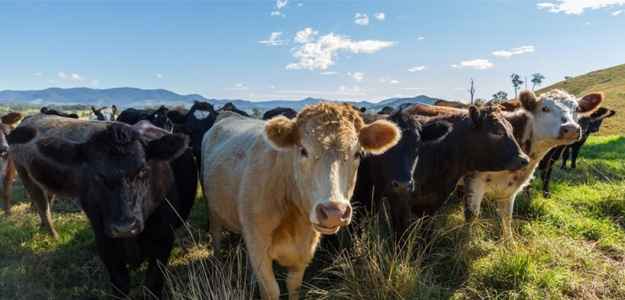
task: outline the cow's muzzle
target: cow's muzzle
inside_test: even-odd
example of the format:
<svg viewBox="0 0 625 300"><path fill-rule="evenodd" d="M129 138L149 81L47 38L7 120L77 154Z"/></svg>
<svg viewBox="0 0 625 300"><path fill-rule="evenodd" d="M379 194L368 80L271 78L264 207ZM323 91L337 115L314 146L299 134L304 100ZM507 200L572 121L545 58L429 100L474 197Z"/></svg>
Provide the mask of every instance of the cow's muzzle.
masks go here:
<svg viewBox="0 0 625 300"><path fill-rule="evenodd" d="M140 225L137 220L131 220L133 221L116 223L111 224L110 229L110 234L112 238L128 238L133 237L139 234L142 230Z"/></svg>
<svg viewBox="0 0 625 300"><path fill-rule="evenodd" d="M529 165L529 157L526 155L522 153L510 161L506 168L507 170L514 171L521 169Z"/></svg>
<svg viewBox="0 0 625 300"><path fill-rule="evenodd" d="M573 124L566 124L562 126L561 126L559 134L559 139L570 141L578 140L581 136L581 128L579 125Z"/></svg>
<svg viewBox="0 0 625 300"><path fill-rule="evenodd" d="M317 217L318 223L313 225L314 229L320 233L326 235L335 234L340 228L340 227L348 225L351 221L352 211L352 206L348 203L343 203L330 202L326 203L322 203L317 205L315 209L315 213Z"/></svg>

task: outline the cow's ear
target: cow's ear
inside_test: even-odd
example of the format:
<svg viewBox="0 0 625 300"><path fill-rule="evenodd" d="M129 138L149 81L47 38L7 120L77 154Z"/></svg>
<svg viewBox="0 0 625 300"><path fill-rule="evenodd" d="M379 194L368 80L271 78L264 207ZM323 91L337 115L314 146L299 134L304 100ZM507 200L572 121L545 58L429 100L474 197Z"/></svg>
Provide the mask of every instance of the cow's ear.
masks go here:
<svg viewBox="0 0 625 300"><path fill-rule="evenodd" d="M476 127L479 127L480 126L482 122L482 118L481 115L482 113L478 107L474 105L471 105L469 108L469 116L472 121Z"/></svg>
<svg viewBox="0 0 625 300"><path fill-rule="evenodd" d="M148 142L146 149L146 156L147 160L171 161L177 158L184 153L188 146L188 139L185 135L179 134L168 134L158 139Z"/></svg>
<svg viewBox="0 0 625 300"><path fill-rule="evenodd" d="M54 137L49 137L38 140L36 143L37 148L42 155L47 158L58 163L66 165L79 165L85 158L83 150L84 144L77 143L66 141L62 139Z"/></svg>
<svg viewBox="0 0 625 300"><path fill-rule="evenodd" d="M397 125L387 120L378 120L363 127L359 133L359 141L364 150L374 155L378 155L383 153L397 144L401 137L401 132Z"/></svg>
<svg viewBox="0 0 625 300"><path fill-rule="evenodd" d="M424 143L433 142L437 142L443 139L450 133L454 126L450 123L445 121L435 121L433 122L429 122L423 125L421 133L421 141Z"/></svg>
<svg viewBox="0 0 625 300"><path fill-rule="evenodd" d="M295 120L291 120L283 116L277 116L267 121L265 125L264 132L265 139L277 150L284 150L292 147L298 144L299 138L298 134Z"/></svg>
<svg viewBox="0 0 625 300"><path fill-rule="evenodd" d="M150 141L158 139L170 134L169 132L161 128L155 126L147 120L142 120L131 127L140 134L141 139L145 141Z"/></svg>
<svg viewBox="0 0 625 300"><path fill-rule="evenodd" d="M613 110L608 109L604 107L599 107L595 112L591 114L590 118L594 121L597 121L602 120L606 118L612 117L616 112Z"/></svg>
<svg viewBox="0 0 625 300"><path fill-rule="evenodd" d="M10 126L14 125L22 119L22 114L18 112L11 112L1 117L1 120L3 124L10 125Z"/></svg>
<svg viewBox="0 0 625 300"><path fill-rule="evenodd" d="M7 141L9 145L20 144L28 143L29 142L36 136L37 132L36 128L22 126L17 128L10 133L7 137Z"/></svg>
<svg viewBox="0 0 625 300"><path fill-rule="evenodd" d="M581 99L578 102L577 112L583 115L588 115L595 111L599 106L603 100L605 98L604 97L603 93L592 93L585 96Z"/></svg>
<svg viewBox="0 0 625 300"><path fill-rule="evenodd" d="M531 91L522 91L519 96L519 100L522 106L522 107L528 111L533 112L536 108L538 104L538 101L536 95Z"/></svg>

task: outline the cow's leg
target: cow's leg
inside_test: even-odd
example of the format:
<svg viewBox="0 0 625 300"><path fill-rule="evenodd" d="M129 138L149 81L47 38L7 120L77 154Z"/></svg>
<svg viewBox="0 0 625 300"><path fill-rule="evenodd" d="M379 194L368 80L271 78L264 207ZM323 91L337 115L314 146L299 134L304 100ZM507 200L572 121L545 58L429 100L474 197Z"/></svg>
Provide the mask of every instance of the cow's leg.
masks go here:
<svg viewBox="0 0 625 300"><path fill-rule="evenodd" d="M29 174L24 169L20 169L18 172L24 186L28 192L37 210L41 220L41 227L48 231L54 239L58 239L59 236L54 227L52 221L51 213L51 209L46 192L42 189L31 179Z"/></svg>
<svg viewBox="0 0 625 300"><path fill-rule="evenodd" d="M486 184L488 183L483 182L482 178L476 174L469 174L464 177L464 203L465 207L464 211L466 223L472 224L479 218L481 207L481 203L483 199L485 192ZM485 180L489 180L488 178Z"/></svg>
<svg viewBox="0 0 625 300"><path fill-rule="evenodd" d="M393 199L389 199L389 207L391 214L393 230L396 236L396 240L398 240L404 236L409 228L412 220L412 212L410 204L410 199L408 199L397 197L393 197ZM393 202L391 200L399 200Z"/></svg>
<svg viewBox="0 0 625 300"><path fill-rule="evenodd" d="M168 264L169 259L174 242L174 236L173 232L169 232L165 238L157 241L149 241L146 243L147 251L151 252L151 256L149 259L149 265L145 277L145 286L155 298L160 300L164 284L164 277L162 268L165 268Z"/></svg>
<svg viewBox="0 0 625 300"><path fill-rule="evenodd" d="M298 300L300 295L300 291L306 267L305 265L301 266L293 267L288 269L289 271L287 279L287 287L289 295L289 300Z"/></svg>
<svg viewBox="0 0 625 300"><path fill-rule="evenodd" d="M209 228L212 240L213 251L213 255L218 255L220 250L221 250L221 246L223 237L223 230L222 225L215 214L211 211L209 221Z"/></svg>
<svg viewBox="0 0 625 300"><path fill-rule="evenodd" d="M12 189L14 181L15 181L16 173L15 165L10 158L7 162L6 171L5 175L3 179L3 188L4 210L6 215L10 215Z"/></svg>
<svg viewBox="0 0 625 300"><path fill-rule="evenodd" d="M256 278L259 284L262 299L267 300L275 300L279 299L279 286L275 278L272 265L272 260L269 256L268 251L270 247L268 243L272 240L270 236L257 236L258 232L251 233L253 232L246 233L244 230L244 237L250 260Z"/></svg>
<svg viewBox="0 0 625 300"><path fill-rule="evenodd" d="M115 242L111 239L105 236L102 228L94 228L96 244L99 256L106 268L109 274L110 281L112 285L113 299L126 299L127 296L130 290L130 279L129 272L123 259L125 254L119 248L114 246Z"/></svg>
<svg viewBox="0 0 625 300"><path fill-rule="evenodd" d="M571 169L576 169L576 163L578 155L583 144L581 143L576 143L573 147L571 151Z"/></svg>
<svg viewBox="0 0 625 300"><path fill-rule="evenodd" d="M550 198L551 195L550 190L550 186L549 188L554 162L555 164L555 158L551 157L552 158L549 158L545 167L542 173L543 192L543 196L546 198Z"/></svg>
<svg viewBox="0 0 625 300"><path fill-rule="evenodd" d="M509 197L501 197L496 199L497 207L497 211L501 221L502 237L506 240L513 241L512 226L512 216L514 204L514 200L516 195L513 195Z"/></svg>
<svg viewBox="0 0 625 300"><path fill-rule="evenodd" d="M566 169L566 165L569 158L571 154L571 146L566 146L564 150L563 149L562 158L561 169Z"/></svg>

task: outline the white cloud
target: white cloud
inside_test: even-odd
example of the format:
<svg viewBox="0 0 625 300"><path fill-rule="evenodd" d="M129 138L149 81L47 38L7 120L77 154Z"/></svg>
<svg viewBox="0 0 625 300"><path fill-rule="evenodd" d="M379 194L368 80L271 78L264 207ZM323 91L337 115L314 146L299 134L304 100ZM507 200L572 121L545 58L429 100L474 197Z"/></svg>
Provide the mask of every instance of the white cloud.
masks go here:
<svg viewBox="0 0 625 300"><path fill-rule="evenodd" d="M279 11L273 11L269 14L272 16L285 16Z"/></svg>
<svg viewBox="0 0 625 300"><path fill-rule="evenodd" d="M408 69L408 72L417 72L426 70L427 68L428 67L422 65L420 66L415 66Z"/></svg>
<svg viewBox="0 0 625 300"><path fill-rule="evenodd" d="M325 70L334 64L340 52L345 52L353 54L371 54L394 45L392 41L368 40L354 41L348 37L339 35L333 33L329 33L316 39L311 39L307 42L293 49L293 56L297 61L286 66L287 69Z"/></svg>
<svg viewBox="0 0 625 300"><path fill-rule="evenodd" d="M304 4L300 2L300 3L297 4L298 7L302 7Z"/></svg>
<svg viewBox="0 0 625 300"><path fill-rule="evenodd" d="M338 95L351 96L363 96L367 94L358 86L346 87L348 86L340 85L337 92Z"/></svg>
<svg viewBox="0 0 625 300"><path fill-rule="evenodd" d="M384 21L385 19L385 13L383 12L379 12L374 14L374 18L380 21Z"/></svg>
<svg viewBox="0 0 625 300"><path fill-rule="evenodd" d="M418 90L425 90L425 88L413 87L406 87L401 89L404 90L415 91Z"/></svg>
<svg viewBox="0 0 625 300"><path fill-rule="evenodd" d="M277 10L281 10L283 8L288 4L288 0L276 0L276 8Z"/></svg>
<svg viewBox="0 0 625 300"><path fill-rule="evenodd" d="M99 84L99 80L91 80L90 83L90 85L94 86L98 86Z"/></svg>
<svg viewBox="0 0 625 300"><path fill-rule="evenodd" d="M60 79L67 81L77 82L81 82L84 81L84 78L80 75L76 73L67 73L60 71L62 72L58 72L57 75Z"/></svg>
<svg viewBox="0 0 625 300"><path fill-rule="evenodd" d="M588 21L584 23L586 24L585 25L587 26L592 24L592 23Z"/></svg>
<svg viewBox="0 0 625 300"><path fill-rule="evenodd" d="M611 15L614 16L618 16L624 13L625 11L623 10L619 10L612 12Z"/></svg>
<svg viewBox="0 0 625 300"><path fill-rule="evenodd" d="M331 71L327 71L326 72L322 72L319 74L326 76L331 75L335 75L338 73L336 72Z"/></svg>
<svg viewBox="0 0 625 300"><path fill-rule="evenodd" d="M159 73L155 74L155 76L157 79L161 79L165 76L162 75L164 74Z"/></svg>
<svg viewBox="0 0 625 300"><path fill-rule="evenodd" d="M303 44L307 43L314 39L318 33L318 31L316 31L309 27L297 32L294 41L298 43Z"/></svg>
<svg viewBox="0 0 625 300"><path fill-rule="evenodd" d="M34 75L32 76L41 77L45 74L42 72L37 72L32 74Z"/></svg>
<svg viewBox="0 0 625 300"><path fill-rule="evenodd" d="M378 79L379 82L385 84L387 83L393 85L399 84L400 82L401 81L390 78L386 77L382 77Z"/></svg>
<svg viewBox="0 0 625 300"><path fill-rule="evenodd" d="M270 46L279 46L285 44L285 41L279 39L281 38L282 32L272 32L267 40L262 40L257 42L263 44Z"/></svg>
<svg viewBox="0 0 625 300"><path fill-rule="evenodd" d="M527 45L529 46L522 46L520 47L507 50L499 50L492 52L493 55L497 57L504 58L509 58L515 55L518 55L527 53L531 53L535 52L535 47L531 45Z"/></svg>
<svg viewBox="0 0 625 300"><path fill-rule="evenodd" d="M625 0L555 0L555 2L542 2L537 4L537 9L543 9L553 13L563 13L571 15L579 15L584 14L585 10L590 9L594 10L614 6L621 6L625 5Z"/></svg>
<svg viewBox="0 0 625 300"><path fill-rule="evenodd" d="M459 64L454 64L450 66L453 68L470 68L478 70L485 70L494 67L494 64L490 62L486 59L476 59L472 60L463 61Z"/></svg>
<svg viewBox="0 0 625 300"><path fill-rule="evenodd" d="M355 80L359 82L363 80L365 76L365 74L361 72L348 72L348 74L346 74Z"/></svg>
<svg viewBox="0 0 625 300"><path fill-rule="evenodd" d="M418 36L420 37L417 37L417 40L421 41L425 39L426 38L422 36Z"/></svg>
<svg viewBox="0 0 625 300"><path fill-rule="evenodd" d="M226 90L244 91L248 90L248 87L243 83L237 83L232 87L226 88Z"/></svg>
<svg viewBox="0 0 625 300"><path fill-rule="evenodd" d="M358 25L365 26L369 24L369 18L367 15L367 14L356 13L354 17L354 23Z"/></svg>

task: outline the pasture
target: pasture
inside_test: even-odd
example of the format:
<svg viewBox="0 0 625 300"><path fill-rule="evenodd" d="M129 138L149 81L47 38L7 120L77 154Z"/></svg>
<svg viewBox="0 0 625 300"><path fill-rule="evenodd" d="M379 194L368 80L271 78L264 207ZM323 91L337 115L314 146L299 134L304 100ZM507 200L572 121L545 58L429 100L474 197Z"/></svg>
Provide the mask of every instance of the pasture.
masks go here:
<svg viewBox="0 0 625 300"><path fill-rule="evenodd" d="M516 203L514 218L515 243L500 241L494 205L484 204L481 221L470 234L464 224L464 218L460 204L452 204L435 217L417 222L404 244L397 246L389 244L387 225L382 221L369 219L366 232L355 233L354 249L336 255L323 250L318 252L312 266L307 270L302 297L309 299L437 299L581 298L586 299L601 298L624 299L625 292L625 136L593 136L582 150L577 171L554 169L553 196L549 199L543 198L535 180L530 200L524 194ZM39 229L39 220L26 198L23 188L18 181L14 191L15 206L11 216L0 215L0 299L104 299L110 291L107 274L96 253L93 234L84 215L72 200L56 199L53 217L61 238L55 241ZM179 231L168 274L168 290L173 299L238 299L251 297L246 264L238 238L233 236L227 242L232 250L214 256L210 248L210 239L206 230L207 218L206 204L199 193L187 227ZM138 266L139 272L132 272L132 286L140 285L143 266ZM139 296L142 290L135 288L132 295ZM278 270L278 277L283 279L285 273Z"/></svg>

